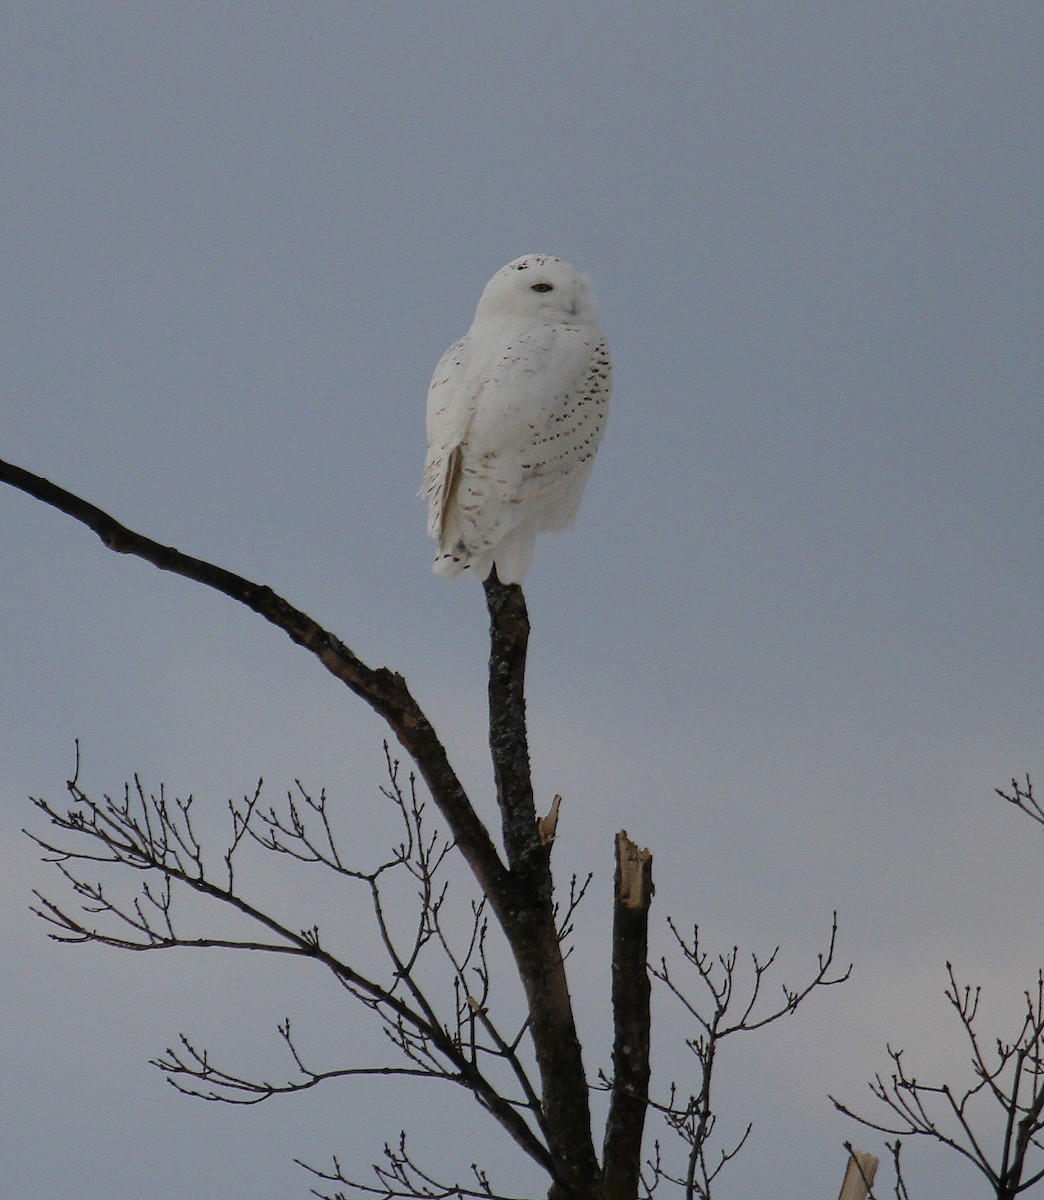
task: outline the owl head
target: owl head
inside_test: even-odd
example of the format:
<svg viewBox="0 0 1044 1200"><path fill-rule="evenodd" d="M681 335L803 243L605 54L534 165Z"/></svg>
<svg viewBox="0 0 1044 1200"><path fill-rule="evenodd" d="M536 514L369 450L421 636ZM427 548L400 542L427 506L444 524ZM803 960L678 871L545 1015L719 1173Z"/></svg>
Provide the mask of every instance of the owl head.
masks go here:
<svg viewBox="0 0 1044 1200"><path fill-rule="evenodd" d="M514 317L553 321L590 319L594 309L594 301L587 278L564 260L547 254L529 254L515 260L497 272L485 287L476 310L476 320L503 317Z"/></svg>

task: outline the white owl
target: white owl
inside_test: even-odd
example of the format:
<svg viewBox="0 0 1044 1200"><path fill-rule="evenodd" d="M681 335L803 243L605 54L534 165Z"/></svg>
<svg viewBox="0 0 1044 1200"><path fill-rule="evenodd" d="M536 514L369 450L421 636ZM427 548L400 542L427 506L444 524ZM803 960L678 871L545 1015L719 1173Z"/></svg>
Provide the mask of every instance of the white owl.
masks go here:
<svg viewBox="0 0 1044 1200"><path fill-rule="evenodd" d="M521 583L530 567L537 531L563 532L574 520L607 419L612 368L605 338L593 318L594 301L586 277L560 258L532 253L500 269L484 288L469 332L443 355L432 378L427 401L428 450L421 493L429 499L429 534L439 543L433 571L451 578L467 570L484 581L495 564L501 582Z"/></svg>

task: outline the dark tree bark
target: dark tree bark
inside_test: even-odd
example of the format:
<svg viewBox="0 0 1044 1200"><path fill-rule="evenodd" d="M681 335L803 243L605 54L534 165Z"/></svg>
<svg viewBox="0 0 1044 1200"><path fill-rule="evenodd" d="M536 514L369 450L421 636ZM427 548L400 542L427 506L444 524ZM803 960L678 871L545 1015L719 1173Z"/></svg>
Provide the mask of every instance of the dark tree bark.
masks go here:
<svg viewBox="0 0 1044 1200"><path fill-rule="evenodd" d="M513 899L502 917L527 995L544 1098L549 1143L562 1175L552 1195L596 1196L599 1173L592 1136L587 1078L584 1071L555 917L550 857L553 840L541 840L531 780L525 709L524 686L529 623L523 592L517 584L501 584L494 571L484 584L490 617L491 644L489 674L490 745L510 875L507 890Z"/></svg>
<svg viewBox="0 0 1044 1200"><path fill-rule="evenodd" d="M647 970L648 913L652 897L651 854L633 843L623 831L617 834L612 963L612 996L614 1035L613 1058L613 1088L603 1150L603 1200L630 1200L638 1194L642 1141L647 1110L650 1073L651 984Z"/></svg>

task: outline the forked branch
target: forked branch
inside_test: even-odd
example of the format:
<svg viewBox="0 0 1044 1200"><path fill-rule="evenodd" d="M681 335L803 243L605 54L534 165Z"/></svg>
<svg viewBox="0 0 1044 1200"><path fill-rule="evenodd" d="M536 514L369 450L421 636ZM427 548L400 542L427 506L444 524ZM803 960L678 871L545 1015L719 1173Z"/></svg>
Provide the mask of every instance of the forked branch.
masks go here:
<svg viewBox="0 0 1044 1200"><path fill-rule="evenodd" d="M997 795L1020 810L1040 825L1044 827L1044 808L1034 795L1030 777L1026 774L1024 786L1015 777L1011 781L1011 789L1008 793L999 788L994 790Z"/></svg>
<svg viewBox="0 0 1044 1200"><path fill-rule="evenodd" d="M647 1188L663 1180L681 1188L687 1200L711 1200L712 1185L726 1164L740 1152L751 1131L751 1124L734 1141L712 1152L711 1141L717 1122L711 1090L721 1044L729 1037L760 1030L795 1012L815 990L842 983L849 977L851 966L839 971L834 968L838 926L835 912L827 949L818 955L817 968L807 982L799 987L781 983L782 999L772 1002L763 991L777 961L779 947L765 957L751 953L749 973L745 989L738 948L717 956L702 947L698 926L687 939L672 921L668 922L685 964L696 973L698 999L681 983L665 958L651 972L678 1001L700 1032L685 1042L699 1066L699 1088L686 1097L673 1083L667 1100L651 1103L664 1117L669 1127L688 1147L684 1174L671 1173L658 1161L647 1165Z"/></svg>
<svg viewBox="0 0 1044 1200"><path fill-rule="evenodd" d="M344 1200L346 1189L354 1193L376 1197L380 1200L480 1200L521 1200L494 1189L487 1174L472 1163L470 1180L449 1182L439 1179L416 1163L407 1147L406 1135L403 1131L396 1146L385 1144L383 1154L383 1161L372 1166L373 1181L367 1182L346 1174L339 1160L334 1157L330 1168L325 1170L296 1161L317 1178L338 1188L332 1192L313 1189L313 1194L321 1200Z"/></svg>

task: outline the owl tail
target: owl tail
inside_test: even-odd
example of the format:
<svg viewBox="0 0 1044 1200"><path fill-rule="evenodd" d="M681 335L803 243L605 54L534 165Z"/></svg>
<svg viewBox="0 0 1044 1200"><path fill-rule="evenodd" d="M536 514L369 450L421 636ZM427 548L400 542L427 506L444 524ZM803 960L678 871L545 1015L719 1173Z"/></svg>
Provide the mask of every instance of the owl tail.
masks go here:
<svg viewBox="0 0 1044 1200"><path fill-rule="evenodd" d="M456 578L465 572L482 581L486 580L495 563L498 577L502 583L522 583L530 568L533 558L536 530L530 521L521 526L508 532L495 548L472 552L461 542L451 549L441 545L433 565L433 572L445 578Z"/></svg>

